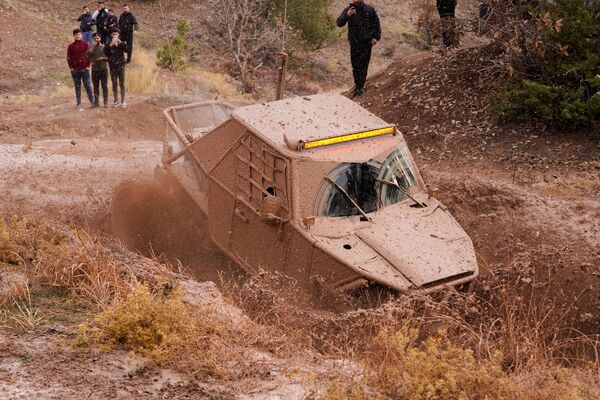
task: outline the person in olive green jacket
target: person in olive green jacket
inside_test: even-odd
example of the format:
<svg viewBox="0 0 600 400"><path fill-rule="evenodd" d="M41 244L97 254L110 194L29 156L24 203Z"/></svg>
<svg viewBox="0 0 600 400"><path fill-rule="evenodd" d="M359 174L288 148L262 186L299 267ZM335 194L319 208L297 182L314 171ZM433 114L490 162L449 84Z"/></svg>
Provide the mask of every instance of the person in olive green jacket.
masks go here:
<svg viewBox="0 0 600 400"><path fill-rule="evenodd" d="M100 84L102 87L104 107L107 107L108 99L108 59L104 52L104 47L101 43L102 38L98 33L94 33L93 38L93 45L87 50L86 55L92 62L92 79L95 103L94 103L93 107L99 107Z"/></svg>

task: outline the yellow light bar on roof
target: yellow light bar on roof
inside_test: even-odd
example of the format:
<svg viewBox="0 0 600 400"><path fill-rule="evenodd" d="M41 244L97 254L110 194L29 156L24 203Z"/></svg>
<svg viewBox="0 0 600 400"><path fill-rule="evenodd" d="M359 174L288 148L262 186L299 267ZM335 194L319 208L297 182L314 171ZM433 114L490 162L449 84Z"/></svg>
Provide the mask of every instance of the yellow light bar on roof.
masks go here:
<svg viewBox="0 0 600 400"><path fill-rule="evenodd" d="M316 140L298 143L301 150L312 149L342 143L386 135L395 134L395 126L391 126L385 128L349 134Z"/></svg>

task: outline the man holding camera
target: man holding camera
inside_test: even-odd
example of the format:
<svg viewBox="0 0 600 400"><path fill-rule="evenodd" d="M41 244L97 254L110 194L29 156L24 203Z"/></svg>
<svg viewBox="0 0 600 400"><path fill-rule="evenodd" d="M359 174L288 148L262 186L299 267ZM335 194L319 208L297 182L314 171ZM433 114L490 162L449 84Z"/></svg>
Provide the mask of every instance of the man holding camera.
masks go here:
<svg viewBox="0 0 600 400"><path fill-rule="evenodd" d="M127 43L121 40L119 31L115 29L111 33L111 42L104 47L104 53L108 59L113 90L114 100L113 107L126 107L125 96L125 63L126 65L125 54L127 51ZM119 101L118 89L120 89L121 100Z"/></svg>
<svg viewBox="0 0 600 400"><path fill-rule="evenodd" d="M342 27L348 23L348 39L350 43L350 52L353 75L355 85L354 92L352 97L361 96L364 92L364 86L366 81L371 55L372 47L376 45L381 39L381 30L379 18L375 9L371 6L366 4L361 0L354 0L345 8L337 19L337 26Z"/></svg>
<svg viewBox="0 0 600 400"><path fill-rule="evenodd" d="M94 103L93 107L99 107L100 86L102 90L104 103L104 107L107 107L108 97L108 90L107 83L108 77L107 58L104 52L104 47L101 42L102 38L99 33L94 33L93 38L93 45L87 50L86 55L92 62L92 80L94 95Z"/></svg>

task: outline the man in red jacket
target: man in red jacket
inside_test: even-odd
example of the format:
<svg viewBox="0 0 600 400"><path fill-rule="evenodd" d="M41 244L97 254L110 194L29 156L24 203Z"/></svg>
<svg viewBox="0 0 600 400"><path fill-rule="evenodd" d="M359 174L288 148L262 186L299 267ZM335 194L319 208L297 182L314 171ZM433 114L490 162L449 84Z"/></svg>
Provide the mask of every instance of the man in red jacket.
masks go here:
<svg viewBox="0 0 600 400"><path fill-rule="evenodd" d="M73 32L74 42L69 45L67 53L67 60L74 83L77 104L77 108L83 112L83 108L81 104L81 85L82 81L91 105L95 104L90 81L90 76L89 72L90 60L87 58L86 53L88 49L88 44L82 40L82 34L80 29L75 29Z"/></svg>

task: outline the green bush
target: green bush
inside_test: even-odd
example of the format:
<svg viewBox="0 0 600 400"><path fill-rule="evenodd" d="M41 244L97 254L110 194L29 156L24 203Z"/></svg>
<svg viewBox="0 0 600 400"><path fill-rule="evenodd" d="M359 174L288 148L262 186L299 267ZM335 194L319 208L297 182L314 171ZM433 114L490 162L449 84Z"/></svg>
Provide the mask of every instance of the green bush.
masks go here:
<svg viewBox="0 0 600 400"><path fill-rule="evenodd" d="M334 18L328 13L328 9L334 0L317 0L313 1L297 0L287 0L287 19L290 26L297 31L307 47L312 48L320 48L327 42L337 36ZM285 5L285 0L272 0L274 10L276 15L283 17Z"/></svg>
<svg viewBox="0 0 600 400"><path fill-rule="evenodd" d="M538 36L543 43L543 50L535 53L537 58L524 73L526 78L502 86L497 96L492 99L492 110L496 112L502 120L519 121L532 117L541 121L549 126L560 128L585 128L594 136L600 136L600 47L600 10L585 4L579 0L557 0L553 3L547 3L536 10L532 22L536 23ZM534 54L528 49L523 47L523 53ZM526 42L521 46L527 46Z"/></svg>
<svg viewBox="0 0 600 400"><path fill-rule="evenodd" d="M189 44L185 36L189 28L187 20L182 20L177 22L177 34L172 39L170 43L166 43L158 50L156 55L157 61L157 66L164 68L169 68L175 70L184 70L187 68L190 58L192 58L196 51L195 46Z"/></svg>

